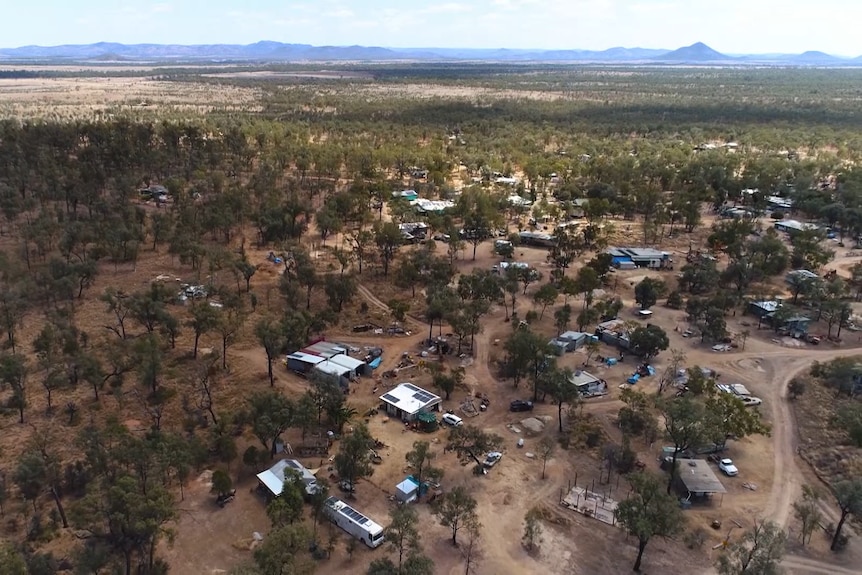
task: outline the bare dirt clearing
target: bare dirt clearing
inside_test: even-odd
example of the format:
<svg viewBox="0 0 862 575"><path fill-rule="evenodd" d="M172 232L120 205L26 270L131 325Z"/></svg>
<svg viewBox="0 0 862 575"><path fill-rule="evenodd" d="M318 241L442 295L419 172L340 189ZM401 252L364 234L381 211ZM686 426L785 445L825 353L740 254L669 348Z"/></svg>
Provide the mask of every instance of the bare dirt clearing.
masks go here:
<svg viewBox="0 0 862 575"><path fill-rule="evenodd" d="M195 82L173 82L156 80L144 77L106 77L102 78L46 78L0 79L0 118L28 119L33 118L47 118L61 120L92 117L94 113L128 114L145 116L169 111L190 114L208 113L215 110L251 112L260 111L260 91L251 88Z"/></svg>
<svg viewBox="0 0 862 575"><path fill-rule="evenodd" d="M213 78L231 78L254 79L262 79L269 80L282 78L293 79L323 79L346 80L353 79L366 80L370 80L374 78L373 74L364 72L321 70L317 71L299 72L260 70L262 71L247 71L201 74L202 77Z"/></svg>

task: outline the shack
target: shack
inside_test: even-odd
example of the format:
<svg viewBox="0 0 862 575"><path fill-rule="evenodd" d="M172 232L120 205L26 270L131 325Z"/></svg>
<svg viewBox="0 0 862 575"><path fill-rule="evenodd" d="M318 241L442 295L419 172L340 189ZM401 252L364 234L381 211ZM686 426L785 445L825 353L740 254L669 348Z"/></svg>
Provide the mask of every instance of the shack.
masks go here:
<svg viewBox="0 0 862 575"><path fill-rule="evenodd" d="M780 301L774 300L769 300L765 301L752 301L748 303L747 312L750 313L759 319L763 319L770 316L775 313L782 304Z"/></svg>
<svg viewBox="0 0 862 575"><path fill-rule="evenodd" d="M675 485L676 489L689 501L693 499L705 500L716 494L724 495L726 490L706 460L700 459L686 459L678 458Z"/></svg>
<svg viewBox="0 0 862 575"><path fill-rule="evenodd" d="M402 383L381 396L380 399L384 404L386 412L390 415L399 418L403 421L414 421L420 413L428 413L440 410L442 399L436 395L410 383Z"/></svg>
<svg viewBox="0 0 862 575"><path fill-rule="evenodd" d="M548 342L555 355L560 356L567 352L571 352L575 351L584 345L589 341L594 340L599 340L594 335L581 332L567 331L552 339Z"/></svg>
<svg viewBox="0 0 862 575"><path fill-rule="evenodd" d="M536 232L522 231L519 235L521 245L527 246L546 247L553 247L556 242L556 238L549 234Z"/></svg>
<svg viewBox="0 0 862 575"><path fill-rule="evenodd" d="M800 222L796 220L790 219L786 220L775 221L774 227L776 230L790 234L794 234L806 230L818 229L819 227L817 224Z"/></svg>
<svg viewBox="0 0 862 575"><path fill-rule="evenodd" d="M271 496L276 497L280 496L284 488L284 483L292 477L296 480L302 482L304 486L305 494L309 496L316 494L319 489L316 477L313 473L302 465L299 461L291 459L286 459L277 462L269 469L257 474L259 485L268 492Z"/></svg>
<svg viewBox="0 0 862 575"><path fill-rule="evenodd" d="M625 327L625 321L618 319L614 319L598 324L594 335L601 341L610 345L618 347L627 351L630 346L627 329Z"/></svg>
<svg viewBox="0 0 862 575"><path fill-rule="evenodd" d="M567 350L568 342L561 340L557 338L552 338L548 343L550 350L555 356L561 356L565 354Z"/></svg>
<svg viewBox="0 0 862 575"><path fill-rule="evenodd" d="M412 476L409 476L396 486L396 499L403 503L410 503L418 499L419 491L419 485Z"/></svg>
<svg viewBox="0 0 862 575"><path fill-rule="evenodd" d="M414 201L418 199L418 193L414 190L410 189L408 190L398 191L392 192L392 197L398 199L403 199L409 202Z"/></svg>
<svg viewBox="0 0 862 575"><path fill-rule="evenodd" d="M649 248L631 248L627 247L619 248L612 247L607 250L612 259L612 265L618 268L623 267L631 267L632 264L637 267L643 267L653 269L673 269L673 261L670 253Z"/></svg>
<svg viewBox="0 0 862 575"><path fill-rule="evenodd" d="M328 360L325 360L315 365L313 371L321 377L329 380L343 388L348 388L351 380L351 369Z"/></svg>
<svg viewBox="0 0 862 575"><path fill-rule="evenodd" d="M805 269L800 269L791 271L786 274L785 279L786 283L792 284L798 281L815 281L819 279L819 276L815 273L809 270Z"/></svg>
<svg viewBox="0 0 862 575"><path fill-rule="evenodd" d="M510 262L504 261L491 267L491 271L496 274L505 274L509 269L526 270L530 269L529 263L523 262Z"/></svg>
<svg viewBox="0 0 862 575"><path fill-rule="evenodd" d="M778 310L783 309L783 302L776 300L769 300L765 301L755 301L749 302L745 312L752 314L759 319L758 328L765 319L775 330L789 334L795 337L800 337L807 333L811 319L804 315L778 314Z"/></svg>
<svg viewBox="0 0 862 575"><path fill-rule="evenodd" d="M284 361L286 367L290 370L302 375L306 374L310 371L317 365L326 359L320 356L302 352L296 352L287 356Z"/></svg>
<svg viewBox="0 0 862 575"><path fill-rule="evenodd" d="M348 350L345 348L327 341L319 341L309 345L300 351L309 354L317 355L326 359L330 359L336 355L347 354Z"/></svg>
<svg viewBox="0 0 862 575"><path fill-rule="evenodd" d="M429 228L427 224L423 222L411 222L399 224L399 228L402 233L406 233L415 238L420 239L425 239Z"/></svg>
<svg viewBox="0 0 862 575"><path fill-rule="evenodd" d="M360 376L368 374L369 368L368 364L363 361L344 354L333 355L329 360L330 362L347 368L351 370L350 378L354 379Z"/></svg>
<svg viewBox="0 0 862 575"><path fill-rule="evenodd" d="M597 339L594 335L583 332L571 331L566 331L556 338L557 339L568 343L566 351L575 351L590 341Z"/></svg>
<svg viewBox="0 0 862 575"><path fill-rule="evenodd" d="M577 370L570 376L568 380L578 391L580 397L591 397L608 394L608 385L606 381L595 376L585 371Z"/></svg>

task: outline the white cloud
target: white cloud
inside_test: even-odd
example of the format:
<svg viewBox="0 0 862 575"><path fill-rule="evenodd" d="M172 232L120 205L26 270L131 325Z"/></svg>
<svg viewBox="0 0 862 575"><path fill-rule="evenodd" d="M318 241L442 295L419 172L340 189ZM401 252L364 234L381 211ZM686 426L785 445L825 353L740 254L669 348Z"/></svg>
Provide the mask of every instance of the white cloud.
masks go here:
<svg viewBox="0 0 862 575"><path fill-rule="evenodd" d="M337 18L351 18L355 16L354 12L348 8L343 7L339 7L325 12L322 14L326 17Z"/></svg>
<svg viewBox="0 0 862 575"><path fill-rule="evenodd" d="M454 2L447 2L442 4L435 4L419 10L420 13L425 14L450 14L465 13L473 11L473 7L466 4Z"/></svg>

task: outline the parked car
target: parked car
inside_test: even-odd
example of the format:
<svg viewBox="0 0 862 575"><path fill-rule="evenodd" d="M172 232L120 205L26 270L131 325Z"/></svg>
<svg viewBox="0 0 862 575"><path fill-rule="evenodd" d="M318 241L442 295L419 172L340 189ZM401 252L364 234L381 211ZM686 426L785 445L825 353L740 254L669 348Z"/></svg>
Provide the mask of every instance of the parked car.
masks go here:
<svg viewBox="0 0 862 575"><path fill-rule="evenodd" d="M486 457L482 465L487 468L493 467L502 457L503 454L500 452L489 452Z"/></svg>
<svg viewBox="0 0 862 575"><path fill-rule="evenodd" d="M515 400L510 403L510 412L519 412L532 411L534 407L533 403L531 401L519 400Z"/></svg>
<svg viewBox="0 0 862 575"><path fill-rule="evenodd" d="M463 420L458 416L452 413L447 413L442 416L441 421L453 427L457 427L463 425Z"/></svg>
<svg viewBox="0 0 862 575"><path fill-rule="evenodd" d="M718 468L729 477L733 477L738 475L738 468L734 465L732 460L728 458L720 459Z"/></svg>
<svg viewBox="0 0 862 575"><path fill-rule="evenodd" d="M744 396L739 398L742 400L746 407L753 407L758 406L762 404L762 399L756 397L750 396Z"/></svg>

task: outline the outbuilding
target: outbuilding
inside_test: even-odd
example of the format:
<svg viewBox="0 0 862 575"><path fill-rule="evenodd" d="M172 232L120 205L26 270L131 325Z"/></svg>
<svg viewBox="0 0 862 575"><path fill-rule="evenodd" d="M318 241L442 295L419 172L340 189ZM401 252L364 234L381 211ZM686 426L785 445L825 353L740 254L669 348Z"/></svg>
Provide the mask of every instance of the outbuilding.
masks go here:
<svg viewBox="0 0 862 575"><path fill-rule="evenodd" d="M747 311L759 319L762 319L772 315L781 307L781 302L776 300L767 300L763 301L753 301L748 303Z"/></svg>
<svg viewBox="0 0 862 575"><path fill-rule="evenodd" d="M326 359L330 359L336 355L347 354L348 350L341 346L325 341L319 341L309 345L302 350L304 353L317 355Z"/></svg>
<svg viewBox="0 0 862 575"><path fill-rule="evenodd" d="M326 360L314 366L314 372L324 378L334 382L343 388L348 388L351 380L351 369L333 362L330 360Z"/></svg>
<svg viewBox="0 0 862 575"><path fill-rule="evenodd" d="M396 493L395 495L397 500L403 503L410 503L418 499L419 491L419 485L412 476L409 476L396 486Z"/></svg>
<svg viewBox="0 0 862 575"><path fill-rule="evenodd" d="M607 382L585 371L578 370L571 375L568 380L578 391L580 397L590 397L607 394L608 388Z"/></svg>
<svg viewBox="0 0 862 575"><path fill-rule="evenodd" d="M805 230L818 229L818 225L810 223L805 223L790 219L788 220L784 220L776 221L774 225L774 229L790 234L800 232Z"/></svg>
<svg viewBox="0 0 862 575"><path fill-rule="evenodd" d="M644 267L652 269L673 269L673 261L670 253L649 248L635 248L625 247L621 248L611 247L606 252L611 256L613 265L620 267L628 262L632 262L636 267Z"/></svg>
<svg viewBox="0 0 862 575"><path fill-rule="evenodd" d="M325 358L317 355L306 353L300 351L288 355L285 359L285 366L290 370L303 375L306 374L317 365L325 360Z"/></svg>
<svg viewBox="0 0 862 575"><path fill-rule="evenodd" d="M625 321L618 319L614 319L597 325L595 334L598 339L607 344L626 350L630 348L629 336Z"/></svg>
<svg viewBox="0 0 862 575"><path fill-rule="evenodd" d="M402 383L380 396L380 400L384 403L386 412L390 415L399 418L404 421L414 421L420 413L427 413L440 411L442 399L436 395L410 383Z"/></svg>
<svg viewBox="0 0 862 575"><path fill-rule="evenodd" d="M565 351L569 352L574 351L585 345L589 341L598 339L594 335L582 332L572 331L567 331L558 336L556 340L566 343Z"/></svg>
<svg viewBox="0 0 862 575"><path fill-rule="evenodd" d="M677 458L677 464L676 485L678 490L685 494L688 500L695 498L703 499L708 498L715 494L723 495L726 490L705 459L687 459Z"/></svg>
<svg viewBox="0 0 862 575"><path fill-rule="evenodd" d="M369 368L367 364L363 361L344 354L338 354L329 359L330 362L347 368L351 370L351 379L355 379L355 378L366 374Z"/></svg>
<svg viewBox="0 0 862 575"><path fill-rule="evenodd" d="M799 269L788 272L785 277L785 281L791 285L797 281L814 281L820 278L816 273L806 269Z"/></svg>
<svg viewBox="0 0 862 575"><path fill-rule="evenodd" d="M523 232L519 232L519 237L521 245L526 246L549 247L553 247L556 242L556 238L550 234L537 232L521 231Z"/></svg>
<svg viewBox="0 0 862 575"><path fill-rule="evenodd" d="M393 198L400 198L408 201L409 202L414 201L418 199L418 193L414 190L404 190L399 192L397 191L392 193Z"/></svg>
<svg viewBox="0 0 862 575"><path fill-rule="evenodd" d="M283 490L285 482L291 474L304 484L305 495L314 495L319 489L316 477L313 473L302 465L299 461L291 459L286 459L277 462L269 469L257 474L260 485L264 488L274 497L280 496Z"/></svg>

